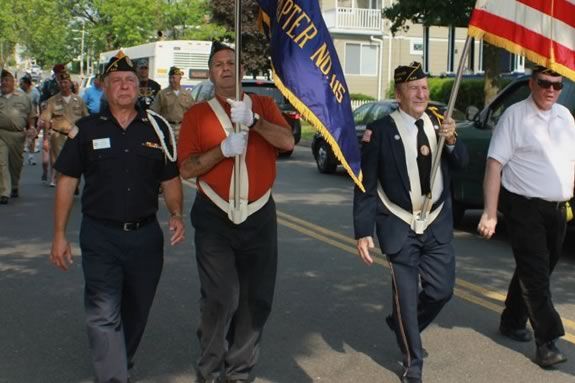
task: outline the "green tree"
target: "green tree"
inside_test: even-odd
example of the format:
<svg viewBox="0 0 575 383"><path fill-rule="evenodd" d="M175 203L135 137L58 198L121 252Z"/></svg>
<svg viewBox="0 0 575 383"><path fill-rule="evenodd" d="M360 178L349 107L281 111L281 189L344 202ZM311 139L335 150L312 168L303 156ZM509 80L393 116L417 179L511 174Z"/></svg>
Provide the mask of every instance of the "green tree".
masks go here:
<svg viewBox="0 0 575 383"><path fill-rule="evenodd" d="M17 16L14 12L11 2L1 1L0 4L0 67L4 67L6 59L11 51L12 51L17 40Z"/></svg>
<svg viewBox="0 0 575 383"><path fill-rule="evenodd" d="M208 0L166 0L163 5L161 31L171 39L207 40L218 39L222 37L226 32L225 27L212 23L209 2Z"/></svg>
<svg viewBox="0 0 575 383"><path fill-rule="evenodd" d="M247 74L254 75L263 74L267 74L271 67L269 47L269 43L265 35L258 31L257 21L259 8L256 0L242 0L241 29L241 40L242 62ZM235 0L211 0L210 5L213 16L213 21L225 27L226 32L223 37L230 41L235 41Z"/></svg>
<svg viewBox="0 0 575 383"><path fill-rule="evenodd" d="M401 0L396 2L390 7L383 10L383 15L391 21L391 30L394 35L399 29L406 30L409 28L407 22L419 23L425 26L447 26L451 25L459 27L465 27L468 25L470 16L475 4L475 0L447 0L443 1L429 0ZM484 90L486 103L492 99L498 91L499 87L496 78L501 66L498 62L498 56L499 48L485 43L484 50L484 58L485 80Z"/></svg>
<svg viewBox="0 0 575 383"><path fill-rule="evenodd" d="M99 52L131 46L157 40L157 31L164 31L172 39L205 39L218 38L226 32L225 27L212 23L209 0L140 0L136 2L131 0L0 0L0 65L13 53L16 42L24 47L27 55L36 59L40 64L51 65L56 62L70 62L80 55L80 39L84 30L84 54L91 52L96 59Z"/></svg>

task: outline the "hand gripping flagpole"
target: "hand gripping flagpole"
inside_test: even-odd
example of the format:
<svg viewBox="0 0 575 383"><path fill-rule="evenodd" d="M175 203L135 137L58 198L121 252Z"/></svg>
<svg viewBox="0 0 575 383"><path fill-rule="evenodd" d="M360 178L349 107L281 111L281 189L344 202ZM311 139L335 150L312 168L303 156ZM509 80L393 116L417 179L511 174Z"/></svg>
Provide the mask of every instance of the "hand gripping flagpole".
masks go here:
<svg viewBox="0 0 575 383"><path fill-rule="evenodd" d="M458 69L451 92L448 104L446 118L451 118L461 81L465 64L467 58L472 37L468 35L466 39L462 54L461 53ZM431 184L433 188L438 170L445 141L445 137L441 136L438 145L437 155L435 157L433 161L431 175ZM431 193L429 193L424 200L423 206L421 211L420 218L423 222L427 218L432 197Z"/></svg>
<svg viewBox="0 0 575 383"><path fill-rule="evenodd" d="M241 100L241 96L240 89L241 88L240 69L241 33L241 0L235 0L235 100ZM238 155L234 157L234 164L233 175L234 183L233 188L234 192L233 209L235 215L239 216L240 204L240 181L240 156ZM234 132L239 133L241 129L240 123L234 123Z"/></svg>

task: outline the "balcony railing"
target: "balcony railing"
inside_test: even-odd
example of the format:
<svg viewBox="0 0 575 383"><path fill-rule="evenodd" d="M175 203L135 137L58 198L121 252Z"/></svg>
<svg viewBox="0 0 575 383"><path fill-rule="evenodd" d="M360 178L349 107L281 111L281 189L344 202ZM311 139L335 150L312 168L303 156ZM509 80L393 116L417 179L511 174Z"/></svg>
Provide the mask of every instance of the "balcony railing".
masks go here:
<svg viewBox="0 0 575 383"><path fill-rule="evenodd" d="M335 29L337 30L370 33L377 32L381 32L382 28L382 15L380 9L369 9L342 7L335 7L337 8L327 10L322 13L327 26L331 30Z"/></svg>

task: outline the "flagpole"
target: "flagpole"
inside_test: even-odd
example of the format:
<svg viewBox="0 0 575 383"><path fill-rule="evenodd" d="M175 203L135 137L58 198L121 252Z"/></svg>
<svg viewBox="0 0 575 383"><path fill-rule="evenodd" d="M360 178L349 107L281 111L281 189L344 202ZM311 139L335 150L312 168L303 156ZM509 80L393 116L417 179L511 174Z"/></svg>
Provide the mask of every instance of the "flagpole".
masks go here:
<svg viewBox="0 0 575 383"><path fill-rule="evenodd" d="M241 0L235 0L235 99L240 101L241 97L240 59L241 43ZM233 187L234 193L234 210L239 212L240 204L240 156L238 155L234 157L234 168L233 175L234 183ZM234 132L239 133L241 128L239 123L234 123Z"/></svg>
<svg viewBox="0 0 575 383"><path fill-rule="evenodd" d="M465 65L472 39L472 37L468 35L466 39L463 51L460 57L459 64L454 83L451 92L448 104L446 118L451 118L454 107L457 97ZM435 157L432 165L431 180L432 190L434 184L441 159L441 155L445 142L445 138L441 135L438 145L437 155ZM420 216L422 220L426 218L428 209L431 202L432 195L429 193L424 200L424 202Z"/></svg>

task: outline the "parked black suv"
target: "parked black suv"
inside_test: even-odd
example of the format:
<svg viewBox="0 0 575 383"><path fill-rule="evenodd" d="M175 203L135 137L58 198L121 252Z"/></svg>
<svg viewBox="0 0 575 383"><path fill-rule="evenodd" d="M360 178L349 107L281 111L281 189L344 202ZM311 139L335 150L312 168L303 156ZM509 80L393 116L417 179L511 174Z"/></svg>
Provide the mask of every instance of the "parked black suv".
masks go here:
<svg viewBox="0 0 575 383"><path fill-rule="evenodd" d="M250 80L244 79L242 82L242 89L247 93L253 93L272 97L275 101L282 113L284 117L291 127L294 138L296 144L301 140L301 116L282 94L273 81L263 80ZM213 84L208 80L202 82L194 87L191 92L194 99L196 102L208 100L213 97L214 93ZM282 152L281 156L290 156L292 152Z"/></svg>

